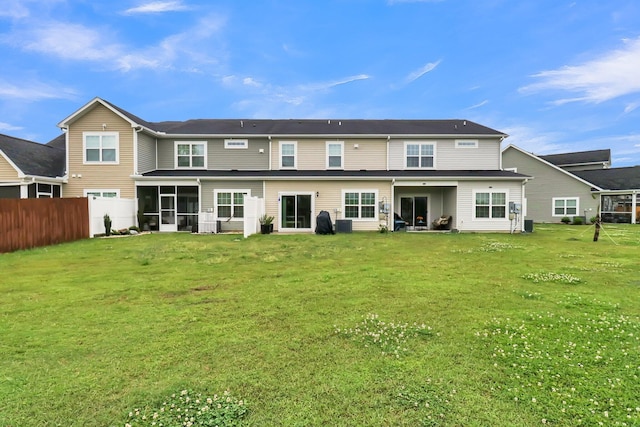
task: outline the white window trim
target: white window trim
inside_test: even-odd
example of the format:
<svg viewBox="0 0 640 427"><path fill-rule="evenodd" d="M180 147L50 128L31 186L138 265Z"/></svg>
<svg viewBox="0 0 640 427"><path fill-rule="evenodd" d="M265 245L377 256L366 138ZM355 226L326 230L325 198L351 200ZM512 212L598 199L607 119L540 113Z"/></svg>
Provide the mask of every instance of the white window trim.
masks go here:
<svg viewBox="0 0 640 427"><path fill-rule="evenodd" d="M348 219L352 220L356 222L376 222L379 220L379 216L378 212L379 208L379 195L377 189L343 189L341 194L342 216L343 219ZM362 205L361 204L357 205L359 206L360 218L347 218L345 215L346 211L345 196L346 193L358 193L360 198L362 193L374 193L374 202L373 206L374 210L374 218L361 218L362 209L361 211Z"/></svg>
<svg viewBox="0 0 640 427"><path fill-rule="evenodd" d="M458 140L455 140L455 148L468 149L477 149L478 147L478 140L473 140L462 139Z"/></svg>
<svg viewBox="0 0 640 427"><path fill-rule="evenodd" d="M297 159L298 155L297 145L297 141L279 141L279 161L278 159L280 169L297 169ZM286 166L286 167L282 165L282 159L283 155L282 151L283 145L293 145L294 147L294 155L293 153L294 161L294 165L292 166Z"/></svg>
<svg viewBox="0 0 640 427"><path fill-rule="evenodd" d="M207 141L174 141L174 165L175 169L182 169L180 170L189 169L197 169L201 170L203 169L207 169L208 160L208 156ZM191 146L194 145L204 145L204 164L202 167L186 166L178 166L178 145L185 145L187 144ZM192 154L190 154L190 164L192 164Z"/></svg>
<svg viewBox="0 0 640 427"><path fill-rule="evenodd" d="M489 189L483 189L473 190L472 195L473 198L472 203L472 214L474 220L484 221L509 220L509 192L507 189L493 188ZM476 216L476 193L490 193L489 212L489 216L488 218ZM491 193L505 193L505 216L496 218L492 217L492 207L495 207L492 203ZM497 206L503 206L501 205L494 205Z"/></svg>
<svg viewBox="0 0 640 427"><path fill-rule="evenodd" d="M89 193L99 193L102 195L98 197L105 197L101 194L108 193L114 193L116 194L116 198L120 198L120 190L118 189L84 189L83 191L84 197L89 197Z"/></svg>
<svg viewBox="0 0 640 427"><path fill-rule="evenodd" d="M340 170L344 170L344 141L326 141L326 169ZM340 154L341 166L330 166L330 156L329 149L330 145L340 145Z"/></svg>
<svg viewBox="0 0 640 427"><path fill-rule="evenodd" d="M248 140L246 139L225 139L224 142L224 148L227 149L248 149Z"/></svg>
<svg viewBox="0 0 640 427"><path fill-rule="evenodd" d="M579 197L555 197L553 198L552 199L552 216L554 217L577 216L579 216L580 210L579 201ZM566 202L568 200L575 200L576 202L576 213L574 214L566 214L567 209ZM562 200L565 202L564 205L564 212L566 213L561 214L556 214L555 211L555 202L558 200Z"/></svg>
<svg viewBox="0 0 640 427"><path fill-rule="evenodd" d="M92 132L83 132L83 164L98 165L115 165L119 164L119 132L94 131ZM100 156L102 159L102 136L115 136L116 140L115 153L115 161L105 161L101 160L97 161L87 161L87 151L86 140L88 136L101 136Z"/></svg>
<svg viewBox="0 0 640 427"><path fill-rule="evenodd" d="M251 196L251 189L215 189L214 192L213 198L215 216L216 220L228 220L228 217L219 217L219 212L218 199L217 197L219 193L232 193L231 202L231 211L233 215L235 203L234 205L233 193L243 193L247 197ZM232 217L231 221L236 220L243 220L244 216L241 218ZM245 205L243 202L243 208Z"/></svg>
<svg viewBox="0 0 640 427"><path fill-rule="evenodd" d="M53 198L54 188L54 184L36 183L36 198L40 198L44 197L49 198ZM50 186L50 190L49 192L41 191L40 190L40 185L48 185Z"/></svg>
<svg viewBox="0 0 640 427"><path fill-rule="evenodd" d="M404 141L404 155L403 160L404 164L404 168L410 170L431 170L436 169L436 165L437 145L436 141L431 141L425 140L427 141ZM420 145L418 146L427 145L433 145L433 167L423 167L419 166L415 167L411 167L407 166L407 149L408 145ZM422 156L420 154L421 148L419 148L419 155L418 153L419 161Z"/></svg>

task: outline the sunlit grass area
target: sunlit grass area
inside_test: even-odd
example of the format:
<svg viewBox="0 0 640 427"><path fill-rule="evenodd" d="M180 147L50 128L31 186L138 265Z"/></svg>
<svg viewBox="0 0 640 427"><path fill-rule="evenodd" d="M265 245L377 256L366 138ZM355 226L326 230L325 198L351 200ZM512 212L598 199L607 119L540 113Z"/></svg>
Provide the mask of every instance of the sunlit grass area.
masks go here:
<svg viewBox="0 0 640 427"><path fill-rule="evenodd" d="M536 225L533 234L361 233L330 235L258 235L245 239L237 235L157 234L89 240L0 256L0 426L100 426L151 425L173 402L193 412L174 426L204 420L203 407L222 425L271 426L429 426L640 425L640 267L640 226L606 224L598 242L592 242L593 226ZM230 397L229 411L212 403Z"/></svg>

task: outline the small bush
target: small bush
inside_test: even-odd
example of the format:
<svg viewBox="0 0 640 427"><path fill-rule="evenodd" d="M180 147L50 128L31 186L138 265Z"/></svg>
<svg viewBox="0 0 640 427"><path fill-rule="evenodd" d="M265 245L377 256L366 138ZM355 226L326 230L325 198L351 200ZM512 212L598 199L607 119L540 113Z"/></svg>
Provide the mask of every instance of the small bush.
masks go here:
<svg viewBox="0 0 640 427"><path fill-rule="evenodd" d="M574 218L573 216L573 220L572 224L575 225L583 225L584 221L583 217L579 216L575 216Z"/></svg>
<svg viewBox="0 0 640 427"><path fill-rule="evenodd" d="M590 221L591 224L595 224L598 218L597 216L592 216L589 221Z"/></svg>
<svg viewBox="0 0 640 427"><path fill-rule="evenodd" d="M561 222L565 224L569 224L571 221L572 220L568 217L566 216L561 219Z"/></svg>

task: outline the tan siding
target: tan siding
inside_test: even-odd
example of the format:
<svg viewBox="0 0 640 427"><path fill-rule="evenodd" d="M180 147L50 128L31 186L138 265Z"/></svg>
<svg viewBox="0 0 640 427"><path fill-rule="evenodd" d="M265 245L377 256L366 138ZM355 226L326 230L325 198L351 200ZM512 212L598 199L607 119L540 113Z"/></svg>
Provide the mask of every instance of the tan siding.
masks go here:
<svg viewBox="0 0 640 427"><path fill-rule="evenodd" d="M344 144L344 170L358 170L362 169L373 170L386 170L386 140L374 139L324 139L297 139L297 170L323 170L327 169L327 160L326 145L328 141L342 141ZM294 141L293 139L289 140L282 139L274 142L272 145L272 158L271 167L275 170L279 169L280 163L280 141L287 142ZM353 146L355 144L359 145L357 149Z"/></svg>
<svg viewBox="0 0 640 427"><path fill-rule="evenodd" d="M68 131L69 135L69 181L64 190L65 197L82 197L84 189L119 189L121 198L135 198L135 184L130 175L134 172L133 155L133 130L131 124L102 105L96 104L96 106L88 111L71 124ZM83 149L83 132L103 132L103 124L107 124L105 131L119 133L119 165L83 165L84 156ZM74 173L77 178L71 178ZM79 179L77 175L83 175Z"/></svg>
<svg viewBox="0 0 640 427"><path fill-rule="evenodd" d="M342 190L377 190L379 202L384 197L389 201L391 197L391 183L387 181L297 181L293 182L269 181L266 183L265 204L266 214L275 216L274 229L279 229L279 192L290 192L313 193L313 204L312 223L315 228L315 219L321 210L325 210L329 212L334 223L336 219L343 219L342 212L336 212L336 210L342 211ZM352 225L354 231L377 230L379 226L379 221L354 221ZM381 215L378 220L383 220L385 215Z"/></svg>
<svg viewBox="0 0 640 427"><path fill-rule="evenodd" d="M415 141L433 141L436 145L436 154L435 165L437 170L495 170L500 168L500 140L479 140L478 148L474 149L468 148L455 148L455 139L431 139L426 137ZM390 149L389 158L391 170L400 170L405 169L405 143L408 139L392 140L390 143Z"/></svg>
<svg viewBox="0 0 640 427"><path fill-rule="evenodd" d="M387 166L386 161L387 151L387 144L386 139L359 140L344 140L344 158L345 170L358 170L362 169L371 170L386 170ZM358 145L357 150L354 146L354 143Z"/></svg>
<svg viewBox="0 0 640 427"><path fill-rule="evenodd" d="M18 180L18 173L14 167L2 156L0 156L0 180Z"/></svg>

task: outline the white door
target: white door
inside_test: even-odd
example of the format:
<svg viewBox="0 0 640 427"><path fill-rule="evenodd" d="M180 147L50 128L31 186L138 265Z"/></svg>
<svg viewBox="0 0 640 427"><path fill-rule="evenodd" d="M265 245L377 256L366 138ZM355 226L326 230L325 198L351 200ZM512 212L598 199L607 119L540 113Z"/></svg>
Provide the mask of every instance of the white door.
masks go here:
<svg viewBox="0 0 640 427"><path fill-rule="evenodd" d="M174 193L170 195L160 195L160 224L159 231L177 231L176 214L176 197Z"/></svg>

